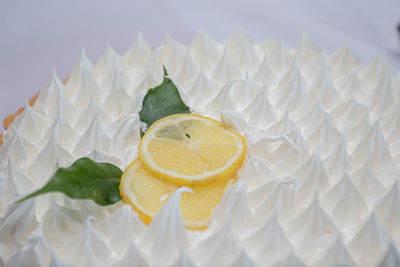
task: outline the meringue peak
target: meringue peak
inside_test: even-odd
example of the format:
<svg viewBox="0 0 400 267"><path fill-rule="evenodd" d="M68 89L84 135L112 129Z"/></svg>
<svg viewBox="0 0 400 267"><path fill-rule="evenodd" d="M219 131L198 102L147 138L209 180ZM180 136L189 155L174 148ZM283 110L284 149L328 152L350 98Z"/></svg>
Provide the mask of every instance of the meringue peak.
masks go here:
<svg viewBox="0 0 400 267"><path fill-rule="evenodd" d="M241 179L243 179L247 184L250 190L254 189L263 184L269 181L276 179L276 175L264 162L261 158L251 153L248 156L248 160L246 165L243 171L240 175Z"/></svg>
<svg viewBox="0 0 400 267"><path fill-rule="evenodd" d="M283 41L281 39L278 46L273 50L271 52L268 57L271 66L274 66L274 72L278 77L282 77L286 72L289 66L291 65L292 61L292 57Z"/></svg>
<svg viewBox="0 0 400 267"><path fill-rule="evenodd" d="M377 176L369 166L367 162L366 164L355 173L354 174L352 178L356 183L357 184L360 191L365 197L367 199L371 201L369 202L372 202L381 197L384 192L384 187L382 183Z"/></svg>
<svg viewBox="0 0 400 267"><path fill-rule="evenodd" d="M346 234L357 228L361 225L363 219L368 212L367 204L363 196L346 173L339 182L335 185L327 192L323 198L323 204L325 208L329 211L333 219L338 226Z"/></svg>
<svg viewBox="0 0 400 267"><path fill-rule="evenodd" d="M309 207L304 213L288 223L289 232L293 237L292 242L302 253L302 255L306 255L310 257L317 252L316 248L327 248L342 234L331 220L328 214L322 208L317 194L315 194L314 199Z"/></svg>
<svg viewBox="0 0 400 267"><path fill-rule="evenodd" d="M82 78L84 71L91 72L93 71L93 65L89 58L87 56L84 47L82 47L79 59L77 61L74 66L70 76L66 85L72 92L76 92L79 84Z"/></svg>
<svg viewBox="0 0 400 267"><path fill-rule="evenodd" d="M353 260L344 243L341 238L338 238L336 242L324 253L325 254L310 266L317 267L332 267L339 266L356 267L358 266Z"/></svg>
<svg viewBox="0 0 400 267"><path fill-rule="evenodd" d="M189 102L190 106L194 106L202 108L203 107L208 103L209 103L216 93L216 88L217 86L211 81L207 78L203 70L201 70L198 75L197 77L192 83L187 92L187 95L192 97L189 100Z"/></svg>
<svg viewBox="0 0 400 267"><path fill-rule="evenodd" d="M25 166L29 164L30 159L37 153L37 148L33 144L20 134L19 130L13 125L9 128L12 130L13 134L0 148L0 162L2 163L7 162L8 157L13 163L21 166Z"/></svg>
<svg viewBox="0 0 400 267"><path fill-rule="evenodd" d="M308 82L312 84L319 80L321 80L323 76L327 73L328 73L330 77L332 72L329 62L328 57L324 51L321 56L316 62L315 64L310 64L303 66L302 70L303 70Z"/></svg>
<svg viewBox="0 0 400 267"><path fill-rule="evenodd" d="M48 266L50 262L50 257L51 249L42 236L39 235L33 236L28 238L28 242L15 254L6 262L5 266L9 267L16 266Z"/></svg>
<svg viewBox="0 0 400 267"><path fill-rule="evenodd" d="M313 85L311 86L310 90L310 94L311 96L314 100L318 98L323 106L329 110L336 106L337 104L342 102L342 98L336 89L333 83L327 70L326 70L323 75L321 75L320 79L315 81Z"/></svg>
<svg viewBox="0 0 400 267"><path fill-rule="evenodd" d="M72 209L59 205L54 199L51 203L50 209L44 214L42 222L43 232L44 236L50 243L58 245L60 244L64 245L71 241L71 237L79 233L83 219L82 214L77 210Z"/></svg>
<svg viewBox="0 0 400 267"><path fill-rule="evenodd" d="M36 206L36 202L33 198L33 200L28 200L22 203L16 203L10 204L5 211L0 214L0 248L2 244L13 244L22 245L25 241L29 234L35 229L38 224L37 218L35 212ZM0 249L0 256L4 257L7 255L1 255L7 251Z"/></svg>
<svg viewBox="0 0 400 267"><path fill-rule="evenodd" d="M256 266L252 259L247 255L246 251L242 251L234 262L229 265L229 267L254 267Z"/></svg>
<svg viewBox="0 0 400 267"><path fill-rule="evenodd" d="M178 267L182 266L193 267L197 266L195 264L188 254L181 248L179 254L179 256L176 261L171 267Z"/></svg>
<svg viewBox="0 0 400 267"><path fill-rule="evenodd" d="M189 242L184 225L180 207L180 197L183 192L191 192L191 189L185 187L181 187L173 193L169 199L153 219L150 225L147 229L139 245L150 254L151 254L156 262L162 263L178 257L179 253L179 249L188 246ZM164 237L162 240L159 239L160 235Z"/></svg>
<svg viewBox="0 0 400 267"><path fill-rule="evenodd" d="M372 62L366 66L361 68L359 72L361 76L362 76L366 79L374 83L378 81L385 73L389 71L389 68L382 53L378 53L378 54Z"/></svg>
<svg viewBox="0 0 400 267"><path fill-rule="evenodd" d="M111 88L102 105L109 115L116 117L122 116L124 110L128 108L132 100L129 94L126 90L121 80L119 71L115 70L112 79Z"/></svg>
<svg viewBox="0 0 400 267"><path fill-rule="evenodd" d="M390 232L395 240L400 240L400 232L397 226L400 221L400 189L397 180L392 186L390 190L377 204L374 210L375 210L376 215Z"/></svg>
<svg viewBox="0 0 400 267"><path fill-rule="evenodd" d="M377 219L375 214L373 211L369 218L356 234L353 239L348 243L348 248L355 261L363 266L368 266L372 263L384 253L388 243L388 236L386 231Z"/></svg>
<svg viewBox="0 0 400 267"><path fill-rule="evenodd" d="M279 267L283 266L288 267L306 267L306 265L303 260L298 257L294 252L291 252L290 254L283 259L270 266L273 267Z"/></svg>
<svg viewBox="0 0 400 267"><path fill-rule="evenodd" d="M281 181L272 181L265 184L253 190L248 194L249 198L249 202L253 208L253 222L256 224L262 224L271 218L275 209L279 209L279 220L286 221L291 219L295 216L294 193L294 183L295 181L291 178L286 178Z"/></svg>
<svg viewBox="0 0 400 267"><path fill-rule="evenodd" d="M242 43L232 54L232 58L236 65L237 66L241 66L239 67L243 70L254 70L256 65L257 67L260 63L259 57L257 55L254 49L249 40L249 39L245 38Z"/></svg>
<svg viewBox="0 0 400 267"><path fill-rule="evenodd" d="M377 265L378 267L393 266L399 266L400 264L400 254L396 246L393 242L390 242L387 249L386 253L385 253L380 261L379 260Z"/></svg>
<svg viewBox="0 0 400 267"><path fill-rule="evenodd" d="M318 150L314 151L309 160L296 170L292 176L296 176L298 181L296 188L295 199L295 204L306 206L310 204L312 200L312 196L316 193L322 195L329 189L330 184L327 171L322 161Z"/></svg>
<svg viewBox="0 0 400 267"><path fill-rule="evenodd" d="M308 34L304 29L302 29L300 34L298 42L296 48L295 47L296 54L304 52L308 52L318 48L312 43Z"/></svg>
<svg viewBox="0 0 400 267"><path fill-rule="evenodd" d="M191 53L189 48L186 48L185 55L182 66L181 67L177 72L176 81L178 86L185 87L185 85L189 83L195 79L198 75L199 71L192 58Z"/></svg>
<svg viewBox="0 0 400 267"><path fill-rule="evenodd" d="M92 151L93 149L97 149L101 151L107 151L109 148L109 143L110 141L108 136L105 132L99 118L100 114L99 112L93 119L86 131L82 135L80 140L75 147L73 154L76 155L87 155L89 151Z"/></svg>
<svg viewBox="0 0 400 267"><path fill-rule="evenodd" d="M27 139L33 143L37 143L43 135L42 131L46 124L46 120L36 111L31 107L29 103L26 103L24 109L20 115L16 117L12 124L12 127L9 127L5 133L3 140L7 140L12 136L14 129L19 129L19 133Z"/></svg>
<svg viewBox="0 0 400 267"><path fill-rule="evenodd" d="M51 77L47 83L47 84L40 92L38 97L35 102L34 109L40 111L43 115L47 115L48 111L55 105L58 98L61 97L60 95L62 91L65 91L64 85L58 77L55 71L53 69Z"/></svg>
<svg viewBox="0 0 400 267"><path fill-rule="evenodd" d="M252 76L253 79L260 84L265 84L272 81L277 81L277 78L272 70L271 66L270 65L268 55L265 55L263 58L261 63L257 68L255 72Z"/></svg>
<svg viewBox="0 0 400 267"><path fill-rule="evenodd" d="M231 229L230 222L226 222L216 233L202 241L195 249L193 253L198 262L205 266L228 266L233 263L236 259L237 255L240 255L241 249L241 243L232 231ZM221 253L226 256L220 257Z"/></svg>
<svg viewBox="0 0 400 267"><path fill-rule="evenodd" d="M78 110L83 110L89 105L91 101L95 101L97 103L102 103L102 93L97 83L94 78L92 73L85 68L81 70L80 78L75 88L77 92L75 97L72 101Z"/></svg>
<svg viewBox="0 0 400 267"><path fill-rule="evenodd" d="M219 57L219 48L216 40L215 40L208 34L204 30L200 29L192 42L190 46L194 60L208 72L214 65L214 59Z"/></svg>
<svg viewBox="0 0 400 267"><path fill-rule="evenodd" d="M291 117L287 111L279 120L273 123L266 128L265 132L271 135L275 135L277 136L284 135L296 129L296 124L291 118Z"/></svg>
<svg viewBox="0 0 400 267"><path fill-rule="evenodd" d="M385 72L379 83L375 89L370 104L371 113L376 117L395 111L397 107L395 95L392 83L392 78L390 72Z"/></svg>
<svg viewBox="0 0 400 267"><path fill-rule="evenodd" d="M114 72L118 69L118 66L119 56L116 51L112 48L110 44L108 44L106 50L103 55L102 55L93 69L93 72L96 79L99 83L100 85L108 81L106 80L111 80L110 77L112 77Z"/></svg>
<svg viewBox="0 0 400 267"><path fill-rule="evenodd" d="M136 214L132 212L132 208L128 205L124 205L124 206L103 220L101 223L100 229L105 233L109 240L110 247L119 254L121 254L132 249L132 239L136 240L140 239L145 231L145 227L139 219Z"/></svg>
<svg viewBox="0 0 400 267"><path fill-rule="evenodd" d="M285 231L283 230L278 218L278 213L279 212L275 211L270 220L263 226L244 239L244 244L247 250L251 252L252 256L258 264L263 264L270 263L286 256L293 250L292 246L286 235Z"/></svg>
<svg viewBox="0 0 400 267"><path fill-rule="evenodd" d="M308 93L305 87L305 82L302 77L300 71L297 71L295 77L291 81L286 88L279 92L276 96L275 106L279 107L280 109L284 109L289 111L293 111L295 109L300 107L307 106L311 101Z"/></svg>
<svg viewBox="0 0 400 267"><path fill-rule="evenodd" d="M240 24L239 24L237 25L236 25L228 40L227 40L225 44L225 48L228 52L233 53L237 50L243 48L244 43L252 43L251 38L244 30Z"/></svg>
<svg viewBox="0 0 400 267"><path fill-rule="evenodd" d="M372 126L370 120L369 112L367 112L364 117L364 118L357 122L347 127L345 127L346 129L346 137L350 142L350 147L349 145L350 150L354 150L356 148L353 146L357 145L360 140L361 139L365 137L365 136L370 130Z"/></svg>
<svg viewBox="0 0 400 267"><path fill-rule="evenodd" d="M232 61L225 49L224 51L221 58L217 64L213 72L212 77L213 80L220 84L224 84L230 80L241 76L240 72Z"/></svg>
<svg viewBox="0 0 400 267"><path fill-rule="evenodd" d="M337 147L338 142L343 134L333 125L332 120L328 114L325 114L325 117L320 125L313 125L306 129L304 131L308 143L312 149L318 148L321 152L321 154L325 155L329 154L334 151Z"/></svg>
<svg viewBox="0 0 400 267"><path fill-rule="evenodd" d="M124 267L137 266L146 267L151 266L146 262L145 257L141 251L139 249L134 242L131 242L128 249L122 258L111 265L114 267Z"/></svg>
<svg viewBox="0 0 400 267"><path fill-rule="evenodd" d="M249 123L260 129L265 129L269 125L276 121L277 116L277 112L274 107L271 103L266 89L265 87L243 111L247 115L249 119Z"/></svg>
<svg viewBox="0 0 400 267"><path fill-rule="evenodd" d="M246 229L251 220L252 214L250 210L248 205L247 194L247 185L244 181L239 181L229 189L221 200L220 205L215 208L212 218L212 222L218 222L224 224L228 219L230 222L230 226L233 231L239 235L244 234L242 230Z"/></svg>
<svg viewBox="0 0 400 267"><path fill-rule="evenodd" d="M131 48L123 55L123 60L125 63L128 69L135 68L139 68L140 66L148 64L148 60L150 59L152 53L151 49L146 42L140 30L137 34L136 40L135 41Z"/></svg>
<svg viewBox="0 0 400 267"><path fill-rule="evenodd" d="M342 178L343 174L350 170L352 166L352 160L348 152L347 153L346 140L346 136L342 136L342 137L339 141L334 151L323 159L326 167L327 165L327 170L330 175L330 181L336 181L341 178Z"/></svg>
<svg viewBox="0 0 400 267"><path fill-rule="evenodd" d="M357 73L353 71L349 76L344 79L338 85L338 89L339 87L342 94L346 99L354 97L355 98L360 100L361 101L366 102L371 92L370 91L371 87L369 83L368 83L363 79L359 77Z"/></svg>
<svg viewBox="0 0 400 267"><path fill-rule="evenodd" d="M7 203L14 201L21 197L37 186L29 179L29 177L25 173L12 163L10 158L7 159L7 164L4 168L0 167L0 211L6 208Z"/></svg>
<svg viewBox="0 0 400 267"><path fill-rule="evenodd" d="M318 98L313 105L309 107L306 107L298 112L293 114L293 117L296 122L296 124L302 127L306 128L315 123L321 123L326 117L327 113L325 109L321 106L320 101Z"/></svg>
<svg viewBox="0 0 400 267"><path fill-rule="evenodd" d="M334 108L330 111L330 115L345 124L350 124L355 122L359 122L361 119L365 117L366 113L368 113L368 107L364 105L358 101L354 98L350 98L350 99L341 104Z"/></svg>
<svg viewBox="0 0 400 267"><path fill-rule="evenodd" d="M347 75L351 73L360 63L360 61L357 56L354 55L350 49L348 44L347 44L342 47L334 52L332 54L329 59L330 63L335 75Z"/></svg>
<svg viewBox="0 0 400 267"><path fill-rule="evenodd" d="M353 161L358 167L367 160L372 168L390 168L394 166L394 162L387 144L383 134L380 127L380 120L377 120L368 133L360 142L351 155Z"/></svg>
<svg viewBox="0 0 400 267"><path fill-rule="evenodd" d="M82 230L68 245L69 255L74 257L68 257L69 262L72 258L75 263L79 263L84 265L88 265L105 266L110 260L110 249L107 245L102 237L100 232L94 228L92 221L95 219L92 217L88 217L85 222L84 226Z"/></svg>
<svg viewBox="0 0 400 267"><path fill-rule="evenodd" d="M81 112L80 116L79 117L75 123L74 126L79 132L81 132L85 131L90 123L94 118L100 111L100 107L98 106L94 100L92 100L85 110Z"/></svg>

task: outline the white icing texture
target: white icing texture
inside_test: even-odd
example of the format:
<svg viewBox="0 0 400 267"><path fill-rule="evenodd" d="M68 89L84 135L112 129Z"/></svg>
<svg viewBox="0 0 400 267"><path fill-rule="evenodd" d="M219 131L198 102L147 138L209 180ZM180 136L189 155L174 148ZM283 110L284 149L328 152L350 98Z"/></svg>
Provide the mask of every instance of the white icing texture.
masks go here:
<svg viewBox="0 0 400 267"><path fill-rule="evenodd" d="M400 188L399 184L400 148L400 76L393 75L383 56L379 54L369 65L363 65L347 45L328 55L313 44L304 31L293 49L280 41L270 39L258 44L241 28L237 28L226 42L220 43L201 29L189 46L167 37L155 50L150 48L140 32L133 46L121 56L110 45L94 65L83 50L64 86L54 71L32 108L27 105L4 134L4 143L0 148L0 266L222 266L291 266L295 267L360 266L396 267L400 265ZM238 175L240 180L228 190L213 215L208 230L196 232L184 229L178 198L187 188L178 189L160 211L149 226L143 224L131 207L121 202L109 207L101 207L88 200L72 200L61 194L49 194L17 204L16 200L44 185L57 167L67 166L80 157L87 156L97 161L113 163L123 169L136 157L142 124L138 114L147 90L162 81L162 65L166 66L170 77L176 84L183 98L194 112L220 120L246 137L249 153Z"/></svg>

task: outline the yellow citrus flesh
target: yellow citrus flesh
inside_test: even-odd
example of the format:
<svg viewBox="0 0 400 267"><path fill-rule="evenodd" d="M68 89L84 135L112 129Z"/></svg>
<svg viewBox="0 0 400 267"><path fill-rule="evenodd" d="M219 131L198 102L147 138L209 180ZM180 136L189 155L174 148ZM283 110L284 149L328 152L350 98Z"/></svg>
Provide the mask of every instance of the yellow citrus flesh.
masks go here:
<svg viewBox="0 0 400 267"><path fill-rule="evenodd" d="M139 159L137 159L128 166L121 178L120 189L120 193L124 201L132 206L134 210L138 212L140 218L145 224L149 224L153 218L164 204L168 201L169 197L180 187L155 178L148 173L143 167ZM234 183L235 179L229 179L220 182L216 182L210 185L191 187L194 193L185 192L181 195L180 202L183 219L186 228L194 230L201 230L207 228L211 216L214 209L220 202L226 190Z"/></svg>
<svg viewBox="0 0 400 267"><path fill-rule="evenodd" d="M144 168L153 176L162 180L178 185L186 185L191 186L208 184L215 181L228 179L236 174L237 170L241 167L247 152L245 140L241 135L226 127L219 122L213 119L194 114L176 114L164 118L154 123L147 131L140 143L139 148L139 158Z"/></svg>

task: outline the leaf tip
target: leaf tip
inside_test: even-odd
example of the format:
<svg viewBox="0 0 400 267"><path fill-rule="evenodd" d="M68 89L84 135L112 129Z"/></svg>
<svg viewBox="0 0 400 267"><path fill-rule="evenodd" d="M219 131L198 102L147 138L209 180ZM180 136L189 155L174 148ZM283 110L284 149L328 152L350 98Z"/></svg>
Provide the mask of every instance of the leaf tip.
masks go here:
<svg viewBox="0 0 400 267"><path fill-rule="evenodd" d="M164 79L167 75L168 77L168 73L166 68L164 64L163 67Z"/></svg>
<svg viewBox="0 0 400 267"><path fill-rule="evenodd" d="M29 195L15 201L14 200L14 204L19 204L32 197L34 195L32 194Z"/></svg>

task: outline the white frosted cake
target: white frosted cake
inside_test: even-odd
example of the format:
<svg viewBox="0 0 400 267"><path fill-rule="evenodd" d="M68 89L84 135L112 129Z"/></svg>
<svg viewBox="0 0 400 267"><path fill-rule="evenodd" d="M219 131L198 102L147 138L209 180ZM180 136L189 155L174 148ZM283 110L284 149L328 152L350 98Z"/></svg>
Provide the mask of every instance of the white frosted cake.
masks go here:
<svg viewBox="0 0 400 267"><path fill-rule="evenodd" d="M313 44L304 32L295 48L287 47L283 42L270 39L258 44L238 28L225 43L220 43L201 30L189 46L168 38L158 47L151 49L139 34L132 48L123 55L118 55L110 46L94 66L83 50L65 86L54 73L32 107L28 105L5 132L0 150L0 266L290 266L364 266L400 266L400 189L398 184L400 159L400 82L392 76L390 68L381 55L366 66L345 46L328 55ZM15 201L44 185L58 167L66 167L79 158L86 156L97 161L111 162L123 170L136 158L142 124L138 116L146 90L161 83L163 75L162 65L166 66L170 77L177 87L185 103L196 113L219 120L245 136L248 146L248 157L239 172L239 179L225 194L219 206L215 209L208 228L203 231L185 230L180 214L179 197L171 197L149 226L143 224L130 206L120 202L112 206L102 207L89 200L72 200L60 193L51 193L19 203Z"/></svg>

